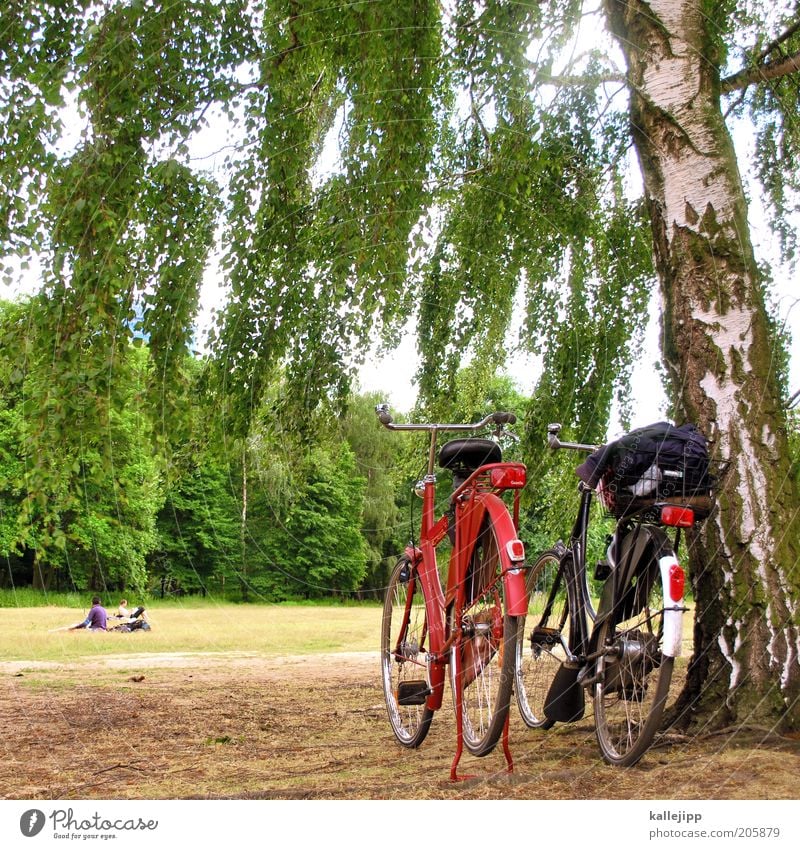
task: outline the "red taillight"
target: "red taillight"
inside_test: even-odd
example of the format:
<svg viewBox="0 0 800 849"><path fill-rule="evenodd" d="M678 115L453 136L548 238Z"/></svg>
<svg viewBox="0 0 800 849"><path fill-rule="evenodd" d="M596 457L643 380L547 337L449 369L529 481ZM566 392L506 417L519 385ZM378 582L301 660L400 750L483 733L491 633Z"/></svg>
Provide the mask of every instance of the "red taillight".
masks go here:
<svg viewBox="0 0 800 849"><path fill-rule="evenodd" d="M684 593L685 577L683 569L676 563L669 568L669 589L670 597L673 602L677 602L682 600Z"/></svg>
<svg viewBox="0 0 800 849"><path fill-rule="evenodd" d="M497 489L514 489L523 488L526 483L526 470L524 466L504 466L491 469L490 478L492 488Z"/></svg>
<svg viewBox="0 0 800 849"><path fill-rule="evenodd" d="M691 527L694 523L694 511L689 508L670 505L666 505L661 508L661 522L665 525L675 527Z"/></svg>

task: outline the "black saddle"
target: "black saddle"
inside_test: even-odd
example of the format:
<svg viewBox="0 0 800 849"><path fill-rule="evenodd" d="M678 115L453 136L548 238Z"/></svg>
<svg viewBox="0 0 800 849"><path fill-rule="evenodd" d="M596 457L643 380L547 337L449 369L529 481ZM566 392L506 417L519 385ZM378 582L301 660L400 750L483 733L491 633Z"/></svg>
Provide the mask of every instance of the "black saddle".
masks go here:
<svg viewBox="0 0 800 849"><path fill-rule="evenodd" d="M502 458L502 453L498 444L488 439L477 438L451 440L441 447L438 460L439 466L453 471L455 475L461 476L465 473L471 473L483 465L501 462Z"/></svg>

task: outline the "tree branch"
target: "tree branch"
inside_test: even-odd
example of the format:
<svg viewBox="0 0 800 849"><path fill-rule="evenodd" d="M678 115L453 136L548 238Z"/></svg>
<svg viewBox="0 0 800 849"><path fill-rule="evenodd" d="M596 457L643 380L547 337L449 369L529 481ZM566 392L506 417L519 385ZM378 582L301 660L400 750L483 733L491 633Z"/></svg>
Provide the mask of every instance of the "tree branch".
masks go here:
<svg viewBox="0 0 800 849"><path fill-rule="evenodd" d="M624 74L616 74L612 73L596 75L591 77L584 75L552 75L543 73L538 75L537 81L543 84L559 87L572 87L585 86L590 79L592 85L608 84L612 83L625 85L629 82Z"/></svg>
<svg viewBox="0 0 800 849"><path fill-rule="evenodd" d="M767 59L770 54L799 30L800 30L800 19L789 27L779 36L767 45L756 58L756 63L760 63Z"/></svg>
<svg viewBox="0 0 800 849"><path fill-rule="evenodd" d="M725 94L744 89L751 85L795 73L800 71L800 50L791 56L782 58L754 67L744 69L731 76L721 80L721 92Z"/></svg>

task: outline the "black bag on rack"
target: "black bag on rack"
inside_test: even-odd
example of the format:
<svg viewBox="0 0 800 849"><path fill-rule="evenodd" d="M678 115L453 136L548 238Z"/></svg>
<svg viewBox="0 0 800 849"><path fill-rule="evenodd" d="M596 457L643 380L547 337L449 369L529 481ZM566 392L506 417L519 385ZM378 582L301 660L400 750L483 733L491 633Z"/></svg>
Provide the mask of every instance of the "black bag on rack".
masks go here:
<svg viewBox="0 0 800 849"><path fill-rule="evenodd" d="M599 449L576 469L576 474L588 485L599 490L602 501L612 513L626 512L642 500L683 502L698 496L709 496L713 482L709 470L708 446L704 435L692 424L675 426L665 422L660 422L635 430Z"/></svg>

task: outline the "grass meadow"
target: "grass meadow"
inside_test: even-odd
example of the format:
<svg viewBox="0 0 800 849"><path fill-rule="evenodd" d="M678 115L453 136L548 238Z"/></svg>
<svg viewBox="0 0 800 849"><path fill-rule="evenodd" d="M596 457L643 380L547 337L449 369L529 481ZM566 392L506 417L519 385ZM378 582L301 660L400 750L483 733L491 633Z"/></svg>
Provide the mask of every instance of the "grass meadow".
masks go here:
<svg viewBox="0 0 800 849"><path fill-rule="evenodd" d="M88 609L88 599L83 597L51 596L47 604L29 594L18 594L14 605L10 593L6 592L0 598L0 662L19 661L69 663L104 655L152 653L221 653L238 652L266 657L323 653L378 651L381 608L374 604L338 606L304 605L270 605L219 603L209 599L158 601L146 604L152 631L131 633L71 631L65 629L83 620Z"/></svg>

